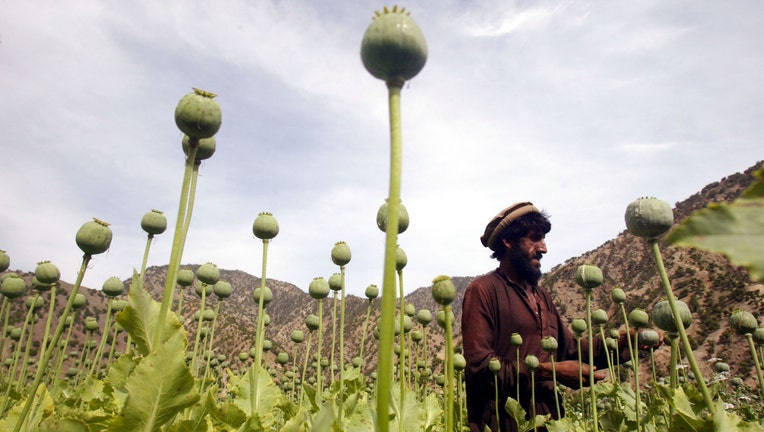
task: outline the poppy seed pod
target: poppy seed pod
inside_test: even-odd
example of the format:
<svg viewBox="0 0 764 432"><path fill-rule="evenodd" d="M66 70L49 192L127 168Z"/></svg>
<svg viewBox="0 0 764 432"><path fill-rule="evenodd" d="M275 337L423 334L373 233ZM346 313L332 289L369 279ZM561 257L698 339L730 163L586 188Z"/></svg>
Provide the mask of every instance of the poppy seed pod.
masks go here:
<svg viewBox="0 0 764 432"><path fill-rule="evenodd" d="M291 339L293 343L298 343L298 344L304 341L304 334L302 331L298 330L294 330L291 334Z"/></svg>
<svg viewBox="0 0 764 432"><path fill-rule="evenodd" d="M541 339L541 349L547 353L555 353L558 347L558 342L554 337L550 336L546 336Z"/></svg>
<svg viewBox="0 0 764 432"><path fill-rule="evenodd" d="M442 275L433 279L432 295L435 301L442 306L450 305L456 297L456 288L449 276Z"/></svg>
<svg viewBox="0 0 764 432"><path fill-rule="evenodd" d="M10 264L10 259L5 250L0 250L0 273L5 271L9 268Z"/></svg>
<svg viewBox="0 0 764 432"><path fill-rule="evenodd" d="M513 333L511 336L510 341L512 345L513 346L518 347L522 345L523 344L523 340L522 336L518 333Z"/></svg>
<svg viewBox="0 0 764 432"><path fill-rule="evenodd" d="M40 283L48 285L58 282L60 278L60 272L58 268L53 264L49 261L43 261L39 262L35 270L35 276Z"/></svg>
<svg viewBox="0 0 764 432"><path fill-rule="evenodd" d="M445 328L446 322L446 316L449 316L448 317L448 322L452 325L453 325L455 318L454 312L449 310L448 315L446 315L445 310L441 309L437 312L436 317L436 321L438 325L442 328Z"/></svg>
<svg viewBox="0 0 764 432"><path fill-rule="evenodd" d="M218 299L224 299L229 297L232 293L232 285L228 282L223 280L219 280L213 287L213 292Z"/></svg>
<svg viewBox="0 0 764 432"><path fill-rule="evenodd" d="M489 370L495 374L499 372L501 368L501 363L499 359L494 357L489 362Z"/></svg>
<svg viewBox="0 0 764 432"><path fill-rule="evenodd" d="M6 298L13 299L23 296L27 289L27 285L24 279L15 274L10 274L9 276L4 278L0 287L0 291Z"/></svg>
<svg viewBox="0 0 764 432"><path fill-rule="evenodd" d="M222 123L222 113L219 104L214 100L215 94L202 90L194 88L194 91L183 96L176 107L175 114L175 121L178 128L185 134L192 138L197 139L208 138L214 136L218 131Z"/></svg>
<svg viewBox="0 0 764 432"><path fill-rule="evenodd" d="M112 238L112 232L108 223L94 218L82 225L76 234L75 240L78 247L83 251L86 256L90 256L100 254L108 250L110 246Z"/></svg>
<svg viewBox="0 0 764 432"><path fill-rule="evenodd" d="M162 234L167 228L167 218L160 210L152 210L143 215L141 222L141 228L150 236Z"/></svg>
<svg viewBox="0 0 764 432"><path fill-rule="evenodd" d="M336 242L331 252L331 258L334 264L341 267L346 265L350 262L351 258L351 251L348 245L344 241Z"/></svg>
<svg viewBox="0 0 764 432"><path fill-rule="evenodd" d="M379 289L376 285L372 284L367 287L365 291L365 295L369 300L373 300L379 296Z"/></svg>
<svg viewBox="0 0 764 432"><path fill-rule="evenodd" d="M649 329L641 331L638 335L638 340L639 344L650 347L656 346L660 341L660 335L656 331Z"/></svg>
<svg viewBox="0 0 764 432"><path fill-rule="evenodd" d="M342 288L342 275L339 273L334 273L329 277L328 282L329 286L332 291L340 291Z"/></svg>
<svg viewBox="0 0 764 432"><path fill-rule="evenodd" d="M306 326L310 331L314 331L318 329L320 325L320 321L318 316L314 314L308 314L310 315L306 316L305 321Z"/></svg>
<svg viewBox="0 0 764 432"><path fill-rule="evenodd" d="M85 327L86 331L91 332L92 332L98 329L99 327L97 320L93 317L87 317L85 320Z"/></svg>
<svg viewBox="0 0 764 432"><path fill-rule="evenodd" d="M430 310L426 309L421 309L416 313L416 318L417 322L423 326L427 326L432 320L432 315Z"/></svg>
<svg viewBox="0 0 764 432"><path fill-rule="evenodd" d="M260 287L256 288L253 292L253 299L255 303L259 305L261 293L262 292L264 293L262 301L264 306L268 304L272 301L273 297L273 293L269 287L265 286L266 287Z"/></svg>
<svg viewBox="0 0 764 432"><path fill-rule="evenodd" d="M87 305L87 298L81 293L77 293L73 301L72 306L73 309L80 309Z"/></svg>
<svg viewBox="0 0 764 432"><path fill-rule="evenodd" d="M759 345L760 345L764 344L764 327L757 327L752 334L753 340Z"/></svg>
<svg viewBox="0 0 764 432"><path fill-rule="evenodd" d="M673 215L673 211L670 205L664 201L651 197L644 197L636 200L628 205L625 214L625 222L628 230L632 235L649 239L656 238L666 232L672 227L674 219Z"/></svg>
<svg viewBox="0 0 764 432"><path fill-rule="evenodd" d="M407 264L407 256L404 250L399 246L398 245L396 252L396 271L400 271L399 272L403 270Z"/></svg>
<svg viewBox="0 0 764 432"><path fill-rule="evenodd" d="M625 302L626 298L626 295L624 290L619 287L615 287L611 292L611 298L613 302L617 304L621 304Z"/></svg>
<svg viewBox="0 0 764 432"><path fill-rule="evenodd" d="M587 324L585 320L580 318L575 318L571 323L571 329L573 333L580 337L582 335L587 331Z"/></svg>
<svg viewBox="0 0 764 432"><path fill-rule="evenodd" d="M525 359L525 364L528 369L532 371L536 370L539 366L539 359L534 355L527 355Z"/></svg>
<svg viewBox="0 0 764 432"><path fill-rule="evenodd" d="M384 202L380 207L377 213L376 220L378 228L383 232L386 232L388 218L389 198L386 198ZM405 206L400 202L398 214L399 215L398 222L398 235L406 231L409 225L409 215Z"/></svg>
<svg viewBox="0 0 764 432"><path fill-rule="evenodd" d="M269 240L274 238L279 232L279 226L275 217L270 212L261 212L256 218L253 224L253 232L256 237L262 240Z"/></svg>
<svg viewBox="0 0 764 432"><path fill-rule="evenodd" d="M176 278L177 284L183 287L187 287L194 283L195 275L193 271L189 269L181 269L178 273Z"/></svg>
<svg viewBox="0 0 764 432"><path fill-rule="evenodd" d="M644 309L638 308L633 309L628 315L628 320L631 325L636 328L645 328L649 326L649 317L647 313Z"/></svg>
<svg viewBox="0 0 764 432"><path fill-rule="evenodd" d="M203 294L205 297L209 297L213 292L213 290L214 286L203 283L202 283L195 285L195 292L200 298Z"/></svg>
<svg viewBox="0 0 764 432"><path fill-rule="evenodd" d="M213 135L213 137L199 139L198 142L195 158L195 163L199 163L204 160L211 158L214 154L216 150L216 139ZM182 140L182 150L187 157L188 155L191 139L186 134Z"/></svg>
<svg viewBox="0 0 764 432"><path fill-rule="evenodd" d="M417 75L425 65L428 53L427 43L421 30L405 9L394 6L392 10L384 7L383 12L375 12L372 23L367 27L361 43L361 58L364 66L371 75L387 82L396 81L406 81Z"/></svg>
<svg viewBox="0 0 764 432"><path fill-rule="evenodd" d="M102 286L102 292L106 295L110 297L115 297L123 294L124 290L124 283L118 277L114 276L107 279Z"/></svg>
<svg viewBox="0 0 764 432"><path fill-rule="evenodd" d="M749 312L737 308L730 316L730 324L735 331L740 335L743 335L754 332L758 326L757 319Z"/></svg>
<svg viewBox="0 0 764 432"><path fill-rule="evenodd" d="M603 309L598 309L593 311L592 312L591 316L592 320L592 324L597 325L603 325L607 323L609 318L607 311Z"/></svg>
<svg viewBox="0 0 764 432"><path fill-rule="evenodd" d="M601 285L604 278L601 270L597 266L584 264L578 267L576 273L576 283L588 291Z"/></svg>
<svg viewBox="0 0 764 432"><path fill-rule="evenodd" d="M330 288L328 282L322 277L315 277L309 285L309 295L316 300L320 300L326 298L330 292Z"/></svg>
<svg viewBox="0 0 764 432"><path fill-rule="evenodd" d="M196 274L196 278L201 282L208 285L213 286L219 280L220 276L220 271L216 265L212 263L205 263L198 268Z"/></svg>
<svg viewBox="0 0 764 432"><path fill-rule="evenodd" d="M660 330L667 332L674 333L678 332L670 304L668 300L661 300L654 305L651 316L654 323ZM676 300L676 304L682 324L685 329L689 328L692 322L692 314L687 304L680 300Z"/></svg>
<svg viewBox="0 0 764 432"><path fill-rule="evenodd" d="M453 364L455 371L459 372L463 371L466 367L466 361L465 357L461 354L457 353L453 355Z"/></svg>

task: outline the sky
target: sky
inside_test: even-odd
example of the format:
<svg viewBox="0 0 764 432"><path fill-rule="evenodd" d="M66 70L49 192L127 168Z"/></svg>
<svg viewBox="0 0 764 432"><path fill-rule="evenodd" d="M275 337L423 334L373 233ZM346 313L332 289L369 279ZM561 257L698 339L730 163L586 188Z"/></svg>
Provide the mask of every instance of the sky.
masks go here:
<svg viewBox="0 0 764 432"><path fill-rule="evenodd" d="M183 264L211 263L262 277L263 244L252 234L252 223L260 212L272 212L281 230L268 246L266 277L289 282L305 290L314 276L327 278L340 270L329 258L335 242L346 241L353 255L346 269L347 294L362 296L368 284L381 286L385 236L376 226L376 212L388 195L390 144L386 85L366 72L360 59L360 42L372 16L386 4L360 1L105 1L1 0L0 5L0 148L2 197L0 248L10 256L12 270L31 271L44 259L58 265L66 282L74 282L83 257L74 240L78 227L95 217L110 224L114 237L109 251L92 259L82 285L98 289L111 276L127 279L141 265L147 237L140 227L141 216L153 209L164 211L170 228L152 242L147 265L166 265L169 260L183 174L182 134L174 124L174 106L193 86L215 93L224 115L215 155L201 165L191 225L183 256ZM398 4L410 11L427 39L429 55L424 69L404 86L401 99L403 146L402 200L410 216L410 227L398 239L409 260L404 272L404 292L427 286L439 275L476 276L497 266L478 239L491 218L513 202L530 201L552 215L543 272L597 247L623 231L625 206L641 196L655 196L674 205L713 182L764 160L764 26L764 2L630 1L486 1L424 0Z"/></svg>

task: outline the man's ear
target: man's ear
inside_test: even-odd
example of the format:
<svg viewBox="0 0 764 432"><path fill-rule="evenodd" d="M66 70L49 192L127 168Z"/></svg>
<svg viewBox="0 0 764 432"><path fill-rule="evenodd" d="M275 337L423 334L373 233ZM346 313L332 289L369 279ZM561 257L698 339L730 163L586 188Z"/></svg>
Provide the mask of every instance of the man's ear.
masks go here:
<svg viewBox="0 0 764 432"><path fill-rule="evenodd" d="M502 238L501 241L502 241L504 245L507 250L511 249L511 243L508 239L504 238Z"/></svg>

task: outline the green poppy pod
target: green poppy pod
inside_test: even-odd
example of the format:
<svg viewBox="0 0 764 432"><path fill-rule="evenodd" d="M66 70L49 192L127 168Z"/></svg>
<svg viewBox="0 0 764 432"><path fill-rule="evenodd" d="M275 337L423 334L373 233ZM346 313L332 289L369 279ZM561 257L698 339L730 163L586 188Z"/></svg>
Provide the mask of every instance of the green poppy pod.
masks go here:
<svg viewBox="0 0 764 432"><path fill-rule="evenodd" d="M87 298L81 293L77 293L73 301L72 306L73 309L80 309L86 306L87 304Z"/></svg>
<svg viewBox="0 0 764 432"><path fill-rule="evenodd" d="M199 163L204 160L211 158L214 154L216 150L216 139L213 135L213 137L199 139L195 157L195 163ZM188 155L191 139L186 134L182 140L182 150L187 157Z"/></svg>
<svg viewBox="0 0 764 432"><path fill-rule="evenodd" d="M714 370L718 373L730 372L730 367L728 363L723 362L719 361L714 364Z"/></svg>
<svg viewBox="0 0 764 432"><path fill-rule="evenodd" d="M264 312L263 321L264 326L267 327L270 325L271 321L270 315L266 312Z"/></svg>
<svg viewBox="0 0 764 432"><path fill-rule="evenodd" d="M510 340L512 346L518 347L522 345L523 343L523 339L521 335L516 332L511 335Z"/></svg>
<svg viewBox="0 0 764 432"><path fill-rule="evenodd" d="M192 270L185 268L184 269L180 269L177 275L176 281L179 286L183 287L187 287L192 285L194 281L196 276Z"/></svg>
<svg viewBox="0 0 764 432"><path fill-rule="evenodd" d="M421 309L417 312L416 316L416 320L423 326L427 326L432 320L432 315L430 310L426 309Z"/></svg>
<svg viewBox="0 0 764 432"><path fill-rule="evenodd" d="M194 88L192 93L188 93L181 98L175 110L175 121L178 128L185 134L192 138L199 139L212 137L216 134L222 123L222 113L219 104L214 100L215 94Z"/></svg>
<svg viewBox="0 0 764 432"><path fill-rule="evenodd" d="M11 338L12 339L17 341L20 339L22 331L22 328L18 327L14 327L10 332L9 334Z"/></svg>
<svg viewBox="0 0 764 432"><path fill-rule="evenodd" d="M544 352L549 353L553 353L557 351L558 346L558 342L554 337L550 336L546 336L541 339L541 347Z"/></svg>
<svg viewBox="0 0 764 432"><path fill-rule="evenodd" d="M360 357L357 356L352 359L352 366L355 368L360 368L363 364L363 359Z"/></svg>
<svg viewBox="0 0 764 432"><path fill-rule="evenodd" d="M591 316L592 320L592 324L597 325L603 325L607 323L609 319L608 312L603 309L599 309L592 311Z"/></svg>
<svg viewBox="0 0 764 432"><path fill-rule="evenodd" d="M367 287L365 291L365 295L370 301L377 298L379 295L379 289L376 285L372 284Z"/></svg>
<svg viewBox="0 0 764 432"><path fill-rule="evenodd" d="M678 332L670 304L668 300L661 300L654 305L651 316L653 323L661 330L667 332L674 333ZM683 326L685 329L689 328L692 322L692 314L687 304L680 300L676 300L676 304Z"/></svg>
<svg viewBox="0 0 764 432"><path fill-rule="evenodd" d="M38 280L36 276L32 277L31 285L33 289L41 293L50 291L52 288L54 284L50 283L43 283Z"/></svg>
<svg viewBox="0 0 764 432"><path fill-rule="evenodd" d="M201 284L197 284L194 288L196 294L200 297L204 294L204 295L207 299L210 295L212 295L214 289L214 285L204 284L206 283L199 283Z"/></svg>
<svg viewBox="0 0 764 432"><path fill-rule="evenodd" d="M91 221L87 222L80 227L76 234L75 239L77 246L83 251L86 256L90 256L100 254L108 250L110 246L112 238L112 232L108 223L95 218Z"/></svg>
<svg viewBox="0 0 764 432"><path fill-rule="evenodd" d="M415 306L411 303L405 303L404 306L404 314L409 317L414 317L416 313L416 311Z"/></svg>
<svg viewBox="0 0 764 432"><path fill-rule="evenodd" d="M292 342L298 344L304 341L304 334L302 331L298 330L294 330L291 334L291 338Z"/></svg>
<svg viewBox="0 0 764 432"><path fill-rule="evenodd" d="M319 317L317 315L313 314L309 314L305 319L305 323L307 328L311 331L315 331L315 330L319 329L320 323Z"/></svg>
<svg viewBox="0 0 764 432"><path fill-rule="evenodd" d="M603 283L603 276L602 272L598 267L593 265L583 264L578 267L576 273L576 283L588 291L599 286Z"/></svg>
<svg viewBox="0 0 764 432"><path fill-rule="evenodd" d="M123 294L125 287L123 282L119 277L114 276L107 279L104 283L102 287L102 292L106 295L110 297L115 297Z"/></svg>
<svg viewBox="0 0 764 432"><path fill-rule="evenodd" d="M367 27L361 43L361 58L364 66L371 75L387 82L401 82L411 79L421 71L427 60L428 50L425 38L420 28L405 9L394 6L392 10L384 7L383 12L375 12L372 23Z"/></svg>
<svg viewBox="0 0 764 432"><path fill-rule="evenodd" d="M258 239L265 240L273 239L279 232L279 225L275 217L270 212L260 212L253 223L253 233Z"/></svg>
<svg viewBox="0 0 764 432"><path fill-rule="evenodd" d="M263 341L262 348L264 352L269 352L272 348L272 343L270 340L266 339L264 340Z"/></svg>
<svg viewBox="0 0 764 432"><path fill-rule="evenodd" d="M322 358L320 363L323 370L329 366L329 360L326 358Z"/></svg>
<svg viewBox="0 0 764 432"><path fill-rule="evenodd" d="M453 363L454 369L458 372L459 372L463 371L466 367L466 361L465 357L461 354L457 354L459 353L453 355Z"/></svg>
<svg viewBox="0 0 764 432"><path fill-rule="evenodd" d="M97 320L93 317L87 317L85 320L85 330L89 332L92 332L98 329L99 327Z"/></svg>
<svg viewBox="0 0 764 432"><path fill-rule="evenodd" d="M289 355L285 352L279 352L276 359L277 363L281 364L282 366L288 363L289 361Z"/></svg>
<svg viewBox="0 0 764 432"><path fill-rule="evenodd" d="M65 325L68 326L72 325L74 320L73 316L69 315L68 315L65 320Z"/></svg>
<svg viewBox="0 0 764 432"><path fill-rule="evenodd" d="M255 358L257 353L257 351L255 347L254 347L250 349L248 353L250 358Z"/></svg>
<svg viewBox="0 0 764 432"><path fill-rule="evenodd" d="M351 251L348 245L343 241L337 241L331 251L331 258L334 264L341 267L347 265L350 261L352 256Z"/></svg>
<svg viewBox="0 0 764 432"><path fill-rule="evenodd" d="M740 335L743 335L754 332L758 326L758 323L755 317L749 312L737 308L730 316L730 324L735 331Z"/></svg>
<svg viewBox="0 0 764 432"><path fill-rule="evenodd" d="M53 284L59 281L60 277L60 272L57 266L53 264L49 261L40 261L35 270L35 276L40 283L47 285Z"/></svg>
<svg viewBox="0 0 764 432"><path fill-rule="evenodd" d="M209 328L207 327L203 327L199 329L199 333L201 337L202 338L206 338L209 334Z"/></svg>
<svg viewBox="0 0 764 432"><path fill-rule="evenodd" d="M9 268L10 264L10 259L6 251L2 250L0 250L0 273L5 271Z"/></svg>
<svg viewBox="0 0 764 432"><path fill-rule="evenodd" d="M638 340L639 344L644 346L653 347L660 343L660 335L655 331L650 329L646 329L638 333Z"/></svg>
<svg viewBox="0 0 764 432"><path fill-rule="evenodd" d="M71 378L72 378L78 375L79 369L75 367L71 367L67 369L66 373L66 377Z"/></svg>
<svg viewBox="0 0 764 432"><path fill-rule="evenodd" d="M211 350L206 350L203 355L204 360L209 361L215 356L214 352Z"/></svg>
<svg viewBox="0 0 764 432"><path fill-rule="evenodd" d="M413 322L410 316L404 315L403 319L404 321L404 333L408 333L412 330L413 326Z"/></svg>
<svg viewBox="0 0 764 432"><path fill-rule="evenodd" d="M753 340L759 345L760 345L764 344L764 327L757 327L752 334Z"/></svg>
<svg viewBox="0 0 764 432"><path fill-rule="evenodd" d="M239 357L238 355L240 361L243 362L249 359L249 355L248 352L245 352L243 351L239 353Z"/></svg>
<svg viewBox="0 0 764 432"><path fill-rule="evenodd" d="M328 279L328 283L331 290L337 292L341 290L342 288L342 275L339 273L333 273Z"/></svg>
<svg viewBox="0 0 764 432"><path fill-rule="evenodd" d="M618 349L618 339L616 338L611 337L607 337L605 342L608 349L609 350L614 351Z"/></svg>
<svg viewBox="0 0 764 432"><path fill-rule="evenodd" d="M730 380L730 384L734 386L735 387L742 387L744 384L744 382L742 378L738 377L734 377Z"/></svg>
<svg viewBox="0 0 764 432"><path fill-rule="evenodd" d="M400 272L404 269L407 264L407 256L404 250L399 246L398 245L396 252L396 271Z"/></svg>
<svg viewBox="0 0 764 432"><path fill-rule="evenodd" d="M421 331L417 330L413 330L410 334L412 341L416 343L420 342L423 338L423 335Z"/></svg>
<svg viewBox="0 0 764 432"><path fill-rule="evenodd" d="M626 298L626 296L625 292L622 288L618 287L615 287L611 292L611 298L613 302L617 304L621 304L625 302Z"/></svg>
<svg viewBox="0 0 764 432"><path fill-rule="evenodd" d="M269 304L273 299L273 293L269 287L265 286L266 287L260 287L256 288L253 292L253 300L258 306L260 302L261 292L264 293L262 296L263 305L265 306Z"/></svg>
<svg viewBox="0 0 764 432"><path fill-rule="evenodd" d="M443 306L451 305L456 296L456 288L449 276L442 275L433 279L432 296L437 303Z"/></svg>
<svg viewBox="0 0 764 432"><path fill-rule="evenodd" d="M620 333L618 329L610 329L609 332L609 337L617 339L619 339L620 335Z"/></svg>
<svg viewBox="0 0 764 432"><path fill-rule="evenodd" d="M213 292L217 298L221 300L230 297L232 293L232 285L228 282L223 280L219 280L213 287Z"/></svg>
<svg viewBox="0 0 764 432"><path fill-rule="evenodd" d="M215 314L213 310L208 308L206 309L205 309L202 315L202 320L205 321L210 322L214 320L215 318Z"/></svg>
<svg viewBox="0 0 764 432"><path fill-rule="evenodd" d="M196 277L199 281L212 287L219 280L220 276L220 271L216 265L208 262L202 265L197 269L196 273Z"/></svg>
<svg viewBox="0 0 764 432"><path fill-rule="evenodd" d="M328 296L330 289L328 282L322 277L316 277L310 282L309 287L309 295L316 300L320 300L325 298Z"/></svg>
<svg viewBox="0 0 764 432"><path fill-rule="evenodd" d="M4 297L11 299L19 298L19 297L23 296L27 289L27 286L25 280L12 272L9 276L4 278L0 287L0 293L2 293Z"/></svg>
<svg viewBox="0 0 764 432"><path fill-rule="evenodd" d="M378 228L383 232L386 232L388 218L389 198L386 198L384 204L382 204L377 213L376 220ZM406 231L409 225L409 216L407 210L402 203L399 206L398 235Z"/></svg>
<svg viewBox="0 0 764 432"><path fill-rule="evenodd" d="M489 361L489 362L488 366L490 371L496 374L500 371L501 367L501 363L499 359L495 357Z"/></svg>
<svg viewBox="0 0 764 432"><path fill-rule="evenodd" d="M129 302L125 300L116 300L116 299L112 301L112 310L116 312L119 312L125 309L129 304Z"/></svg>
<svg viewBox="0 0 764 432"><path fill-rule="evenodd" d="M437 312L436 317L436 321L438 325L442 328L445 328L446 320L446 316L445 311L442 309ZM453 326L453 325L455 318L453 311L449 311L448 316L449 323Z"/></svg>
<svg viewBox="0 0 764 432"><path fill-rule="evenodd" d="M625 221L628 231L635 236L649 239L656 238L665 233L672 227L674 220L673 212L671 207L667 202L651 197L644 197L636 200L628 205L625 214Z"/></svg>
<svg viewBox="0 0 764 432"><path fill-rule="evenodd" d="M141 220L141 228L150 236L162 234L167 228L167 218L161 211L152 209L143 216Z"/></svg>
<svg viewBox="0 0 764 432"><path fill-rule="evenodd" d="M628 320L631 325L636 328L645 328L649 326L649 316L645 310L640 308L634 308L628 315Z"/></svg>
<svg viewBox="0 0 764 432"><path fill-rule="evenodd" d="M586 320L579 318L575 318L571 323L571 329L575 335L579 336L579 337L584 334L587 330L587 325Z"/></svg>
<svg viewBox="0 0 764 432"><path fill-rule="evenodd" d="M31 296L26 299L26 305L28 309L36 310L43 307L44 306L44 302L43 298L38 295L34 296Z"/></svg>
<svg viewBox="0 0 764 432"><path fill-rule="evenodd" d="M534 371L535 370L539 367L539 359L534 355L527 355L525 359L525 364L528 370Z"/></svg>

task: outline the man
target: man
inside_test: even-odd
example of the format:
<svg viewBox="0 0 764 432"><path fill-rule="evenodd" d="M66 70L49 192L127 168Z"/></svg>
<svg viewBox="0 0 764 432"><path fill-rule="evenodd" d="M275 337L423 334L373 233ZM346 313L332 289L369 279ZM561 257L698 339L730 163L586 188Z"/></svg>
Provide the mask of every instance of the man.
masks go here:
<svg viewBox="0 0 764 432"><path fill-rule="evenodd" d="M548 216L529 202L521 202L506 208L489 222L481 239L482 244L493 251L492 258L499 260L499 268L474 280L467 288L463 302L462 321L463 350L467 365L465 378L466 382L468 421L471 432L484 432L486 425L495 432L499 424L502 432L517 430L517 425L503 407L508 397L517 398L517 374L519 369L520 402L526 412L531 413L531 388L530 375L523 362L527 355L535 355L541 363L535 373L535 414L557 416L550 355L541 349L541 338L553 336L559 344L554 357L557 382L577 389L579 385L579 369L577 347L574 336L562 319L548 292L537 284L541 276L540 261L547 251L545 237L551 228ZM494 376L487 366L493 357L499 359L501 367L498 373L499 419L496 418ZM597 356L594 367L607 367L607 355L601 340L595 339L594 349ZM511 345L512 333L519 333L524 341L519 348ZM589 365L583 364L584 385L588 385ZM604 379L604 372L595 372L595 380ZM624 361L629 359L628 352L621 351L621 356ZM627 347L624 334L618 346ZM516 364L517 348L520 352L520 365ZM582 352L588 352L588 345L583 341Z"/></svg>

